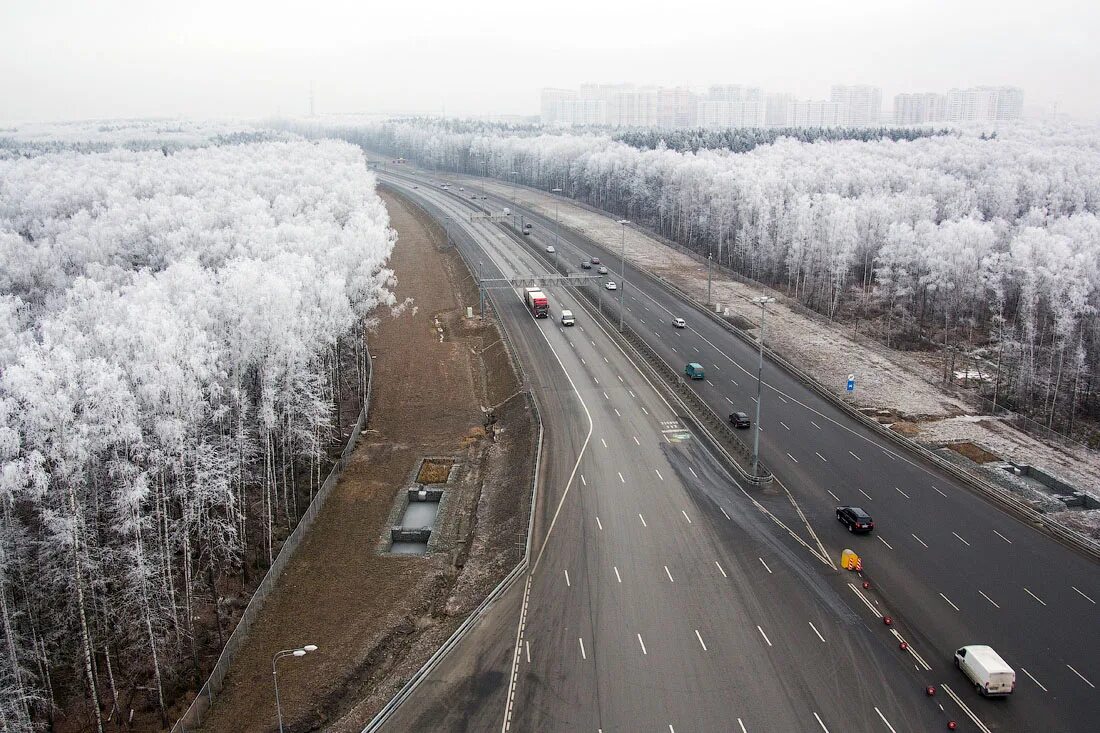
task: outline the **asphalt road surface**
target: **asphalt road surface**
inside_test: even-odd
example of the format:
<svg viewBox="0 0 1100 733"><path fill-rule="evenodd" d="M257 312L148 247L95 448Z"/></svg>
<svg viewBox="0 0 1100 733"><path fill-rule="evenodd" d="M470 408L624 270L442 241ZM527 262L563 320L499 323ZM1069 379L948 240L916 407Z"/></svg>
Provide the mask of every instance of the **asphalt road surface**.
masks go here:
<svg viewBox="0 0 1100 733"><path fill-rule="evenodd" d="M578 326L564 329L555 319L535 320L511 290L497 292L498 310L515 341L542 410L548 451L564 462L545 473L530 582L522 583L519 615L501 627L496 611L516 604L514 590L392 720L391 728L635 731L648 730L787 730L923 730L944 725L946 715L919 693L921 682L904 657L884 641L870 614L858 615L849 605L847 580L792 541L751 502L664 399L568 291L548 292L555 317L567 306L578 315ZM462 221L468 214L445 194L420 194L453 229L467 229L477 244L484 277L545 273L548 269L498 226ZM487 670L486 658L499 660L502 637L514 653L506 669ZM453 715L459 705L479 723Z"/></svg>

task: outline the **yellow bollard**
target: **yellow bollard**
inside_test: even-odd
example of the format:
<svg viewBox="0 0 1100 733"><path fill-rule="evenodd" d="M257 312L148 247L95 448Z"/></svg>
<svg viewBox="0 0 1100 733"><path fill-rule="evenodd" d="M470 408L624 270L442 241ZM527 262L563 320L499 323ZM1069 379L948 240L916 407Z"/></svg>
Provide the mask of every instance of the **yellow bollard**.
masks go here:
<svg viewBox="0 0 1100 733"><path fill-rule="evenodd" d="M848 570L862 570L862 564L858 555L852 549L844 549L841 555L841 566Z"/></svg>

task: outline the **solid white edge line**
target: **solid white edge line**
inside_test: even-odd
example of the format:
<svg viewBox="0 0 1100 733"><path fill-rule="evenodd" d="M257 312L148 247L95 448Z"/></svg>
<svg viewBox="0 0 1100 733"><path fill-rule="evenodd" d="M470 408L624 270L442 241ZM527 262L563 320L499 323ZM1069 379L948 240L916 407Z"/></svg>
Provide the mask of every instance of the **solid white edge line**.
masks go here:
<svg viewBox="0 0 1100 733"><path fill-rule="evenodd" d="M992 733L973 712L950 687L948 684L944 683L940 686L953 700L968 717L972 720L982 733Z"/></svg>

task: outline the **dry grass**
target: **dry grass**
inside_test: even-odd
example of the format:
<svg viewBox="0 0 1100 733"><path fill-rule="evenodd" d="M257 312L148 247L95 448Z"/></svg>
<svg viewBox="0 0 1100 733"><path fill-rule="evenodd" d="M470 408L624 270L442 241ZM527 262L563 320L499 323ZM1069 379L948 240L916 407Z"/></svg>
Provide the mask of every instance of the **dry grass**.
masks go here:
<svg viewBox="0 0 1100 733"><path fill-rule="evenodd" d="M907 437L916 438L920 432L920 426L916 423L908 421L900 420L891 424L890 428L896 432Z"/></svg>
<svg viewBox="0 0 1100 733"><path fill-rule="evenodd" d="M1000 461L1001 458L971 442L959 442L946 446L974 462L978 464L982 464Z"/></svg>
<svg viewBox="0 0 1100 733"><path fill-rule="evenodd" d="M445 483L449 476L450 470L454 463L454 460L449 460L431 459L423 462L417 476L416 483L425 484L434 484Z"/></svg>

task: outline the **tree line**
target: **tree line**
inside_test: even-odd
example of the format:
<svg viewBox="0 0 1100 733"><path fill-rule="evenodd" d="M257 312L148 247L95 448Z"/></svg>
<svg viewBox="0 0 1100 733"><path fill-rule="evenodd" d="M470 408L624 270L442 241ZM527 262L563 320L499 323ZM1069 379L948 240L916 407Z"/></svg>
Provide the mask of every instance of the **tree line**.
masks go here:
<svg viewBox="0 0 1100 733"><path fill-rule="evenodd" d="M177 693L201 685L204 637L222 643L232 630L232 600L250 587L248 577L261 574L323 480L329 450L341 433L367 372L363 330L376 308L394 305L392 272L385 265L396 239L360 149L337 141L247 143L189 149L93 152L33 149L0 160L0 729L24 732L48 727L59 710L78 715L91 730L121 724L132 709L158 710L163 722Z"/></svg>

